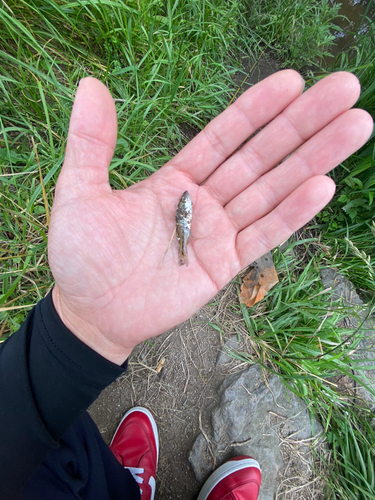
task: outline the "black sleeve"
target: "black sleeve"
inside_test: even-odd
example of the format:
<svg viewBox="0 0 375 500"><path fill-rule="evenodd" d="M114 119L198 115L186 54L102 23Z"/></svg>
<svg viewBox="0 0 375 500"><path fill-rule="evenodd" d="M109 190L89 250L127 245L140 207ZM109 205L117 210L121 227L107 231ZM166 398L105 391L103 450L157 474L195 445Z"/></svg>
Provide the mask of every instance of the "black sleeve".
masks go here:
<svg viewBox="0 0 375 500"><path fill-rule="evenodd" d="M51 448L58 447L58 440L96 398L102 390L124 372L126 363L121 367L108 361L83 343L65 327L54 308L51 293L36 305L18 331L2 344L0 354L0 499L8 499L15 498Z"/></svg>

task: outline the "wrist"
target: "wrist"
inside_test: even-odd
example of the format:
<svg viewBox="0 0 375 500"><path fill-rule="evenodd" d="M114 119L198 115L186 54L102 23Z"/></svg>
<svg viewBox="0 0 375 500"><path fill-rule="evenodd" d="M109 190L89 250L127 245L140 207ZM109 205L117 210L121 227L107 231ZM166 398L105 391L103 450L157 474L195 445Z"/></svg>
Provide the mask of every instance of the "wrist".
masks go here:
<svg viewBox="0 0 375 500"><path fill-rule="evenodd" d="M133 348L127 348L117 345L112 342L94 325L90 323L71 310L57 284L52 291L52 300L56 311L61 320L68 329L80 340L106 359L118 365L122 365L129 356Z"/></svg>

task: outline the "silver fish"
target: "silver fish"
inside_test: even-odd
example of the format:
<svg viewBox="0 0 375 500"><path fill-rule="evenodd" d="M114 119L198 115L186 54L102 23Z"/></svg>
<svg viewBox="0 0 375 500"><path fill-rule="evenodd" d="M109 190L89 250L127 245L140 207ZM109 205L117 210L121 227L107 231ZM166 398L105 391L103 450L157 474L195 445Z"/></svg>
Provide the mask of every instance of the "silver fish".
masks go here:
<svg viewBox="0 0 375 500"><path fill-rule="evenodd" d="M191 198L187 190L182 195L177 207L175 221L176 219L176 234L178 242L179 247L178 251L179 259L179 264L180 266L185 264L188 265L187 252L187 245L191 232L192 209L193 205Z"/></svg>

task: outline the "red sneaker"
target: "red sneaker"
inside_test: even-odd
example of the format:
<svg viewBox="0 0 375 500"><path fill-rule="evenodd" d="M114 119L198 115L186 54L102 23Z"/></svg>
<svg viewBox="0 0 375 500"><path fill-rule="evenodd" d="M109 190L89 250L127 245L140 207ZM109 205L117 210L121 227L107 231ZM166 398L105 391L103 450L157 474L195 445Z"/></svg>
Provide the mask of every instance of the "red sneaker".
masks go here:
<svg viewBox="0 0 375 500"><path fill-rule="evenodd" d="M238 456L230 460L222 465L211 475L203 486L197 500L255 500L257 499L261 481L261 473L259 463L249 456Z"/></svg>
<svg viewBox="0 0 375 500"><path fill-rule="evenodd" d="M136 481L140 486L141 500L154 500L155 492L155 476L157 467L159 451L159 443L157 427L154 419L149 410L141 407L135 407L127 412L121 421L115 433L110 445L110 449L117 459L124 467L130 471Z"/></svg>

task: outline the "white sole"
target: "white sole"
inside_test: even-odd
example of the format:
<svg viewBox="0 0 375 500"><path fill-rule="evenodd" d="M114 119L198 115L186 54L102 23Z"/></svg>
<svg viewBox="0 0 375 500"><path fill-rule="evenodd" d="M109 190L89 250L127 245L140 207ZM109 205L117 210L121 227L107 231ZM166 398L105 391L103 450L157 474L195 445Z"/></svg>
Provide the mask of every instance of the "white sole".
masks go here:
<svg viewBox="0 0 375 500"><path fill-rule="evenodd" d="M153 416L150 411L145 408L141 407L135 407L131 409L123 416L117 428L111 441L110 446L111 446L114 438L123 421L124 421L127 416L136 411L144 413L149 419L151 423L155 438L156 444L157 454L157 458L156 463L158 463L159 451L159 439L157 427L156 423Z"/></svg>
<svg viewBox="0 0 375 500"><path fill-rule="evenodd" d="M259 464L256 460L248 458L250 459L246 459L235 461L229 461L220 466L218 469L211 474L203 486L197 499L198 500L205 500L217 484L225 478L234 472L250 467L254 467L261 470Z"/></svg>

